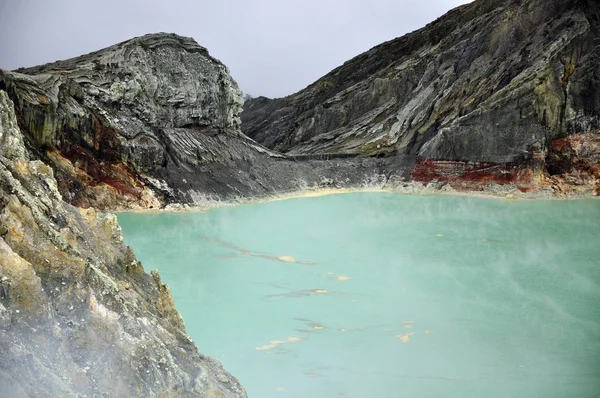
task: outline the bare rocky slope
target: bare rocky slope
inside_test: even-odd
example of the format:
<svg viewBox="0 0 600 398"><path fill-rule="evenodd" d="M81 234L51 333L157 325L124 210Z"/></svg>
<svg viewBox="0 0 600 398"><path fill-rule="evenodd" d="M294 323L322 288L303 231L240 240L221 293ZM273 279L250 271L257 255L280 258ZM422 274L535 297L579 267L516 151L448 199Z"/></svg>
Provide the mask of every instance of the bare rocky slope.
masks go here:
<svg viewBox="0 0 600 398"><path fill-rule="evenodd" d="M0 353L0 396L170 396L245 397L244 388L213 359L200 354L185 332L183 321L175 308L168 287L162 284L158 273L146 274L130 248L125 247L114 215L97 213L95 209L156 208L171 204L198 205L207 201L265 195L330 184L359 185L383 172L378 159L298 159L272 152L243 135L240 130L241 93L226 67L193 40L171 34L153 34L133 39L77 58L17 71L0 71Z"/></svg>
<svg viewBox="0 0 600 398"><path fill-rule="evenodd" d="M218 362L211 358L202 356L185 332L183 320L175 307L168 287L162 284L158 273L146 274L130 248L123 245L121 231L113 215L100 216L94 209L80 209L65 203L57 187L52 168L40 161L31 159L18 126L12 102L4 91L0 91L0 354L0 397L79 397L170 396L243 397L247 395L235 378L226 372Z"/></svg>
<svg viewBox="0 0 600 398"><path fill-rule="evenodd" d="M241 133L239 115L242 110L241 92L226 67L193 40L172 34L151 34L73 59L16 71L0 71L0 89L6 90L15 104L17 116L30 152L53 168L63 198L76 206L109 209L136 207L160 207L170 203L200 204L207 199L232 199L238 197L261 196L300 189L334 179L342 183L359 184L377 171L375 159L355 161L341 159L334 163L326 161L300 162L264 148Z"/></svg>
<svg viewBox="0 0 600 398"><path fill-rule="evenodd" d="M411 179L419 181L447 181L460 188L479 189L488 182L515 184L524 191L547 186L555 191L582 188L599 193L600 184L596 158L600 125L600 3L594 0L477 0L472 3L456 8L422 29L380 45L350 60L298 93L279 99L256 98L246 103L242 116L242 128L245 134L271 149L290 154L323 153L346 153L402 159L400 163L411 167ZM569 142L574 138L583 152L583 160Z"/></svg>

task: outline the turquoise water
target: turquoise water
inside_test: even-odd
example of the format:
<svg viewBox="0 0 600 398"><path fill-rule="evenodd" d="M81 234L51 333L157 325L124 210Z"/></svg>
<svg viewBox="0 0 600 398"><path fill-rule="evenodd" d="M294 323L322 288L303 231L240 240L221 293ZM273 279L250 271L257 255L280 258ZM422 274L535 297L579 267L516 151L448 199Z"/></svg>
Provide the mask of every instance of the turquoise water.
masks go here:
<svg viewBox="0 0 600 398"><path fill-rule="evenodd" d="M118 215L126 243L133 247L146 270L158 268L186 322L187 329L201 352L215 357L242 382L251 397L595 397L600 395L600 201L508 201L445 196L418 197L378 193L358 193L290 200L212 210L204 213L144 214L123 213Z"/></svg>

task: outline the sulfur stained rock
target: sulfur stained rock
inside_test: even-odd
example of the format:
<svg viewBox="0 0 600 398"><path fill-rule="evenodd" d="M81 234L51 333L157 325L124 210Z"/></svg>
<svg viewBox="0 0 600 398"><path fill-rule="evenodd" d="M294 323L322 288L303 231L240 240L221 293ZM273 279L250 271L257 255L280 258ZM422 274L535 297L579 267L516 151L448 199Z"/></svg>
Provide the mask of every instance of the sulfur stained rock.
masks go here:
<svg viewBox="0 0 600 398"><path fill-rule="evenodd" d="M0 70L0 87L12 97L30 156L51 166L63 199L78 207L108 209L153 208L184 205L202 206L215 201L262 197L323 186L344 187L403 184L407 179L428 185L438 180L458 190L487 190L489 184L511 185L525 192L548 189L543 180L568 167L570 154L554 152L552 141L600 130L599 50L595 43L600 36L598 3L590 0L495 0L474 2L458 7L420 30L382 44L354 58L300 92L281 99L256 98L245 103L240 131L241 93L226 67L190 38L161 33L142 36L77 58L10 72Z"/></svg>
<svg viewBox="0 0 600 398"><path fill-rule="evenodd" d="M42 158L56 168L61 190L69 196L69 202L86 207L93 205L106 208L116 208L118 203L138 202L144 205L157 205L157 200L147 201L148 189L139 174L153 172L165 166L167 149L160 136L160 130L164 128L212 128L225 132L239 129L239 115L242 105L241 92L223 64L209 55L207 50L191 39L169 34L156 34L136 38L97 52L69 60L14 72L0 72L0 79L16 103L23 129L29 137L33 148L42 152L51 151Z"/></svg>
<svg viewBox="0 0 600 398"><path fill-rule="evenodd" d="M244 131L259 143L240 132L241 94L226 67L193 40L171 34L156 34L140 37L73 59L11 72L0 70L0 354L0 396L177 396L242 397L246 391L217 361L200 354L187 334L170 292L155 271L148 276L130 248L125 247L116 218L93 209L200 205L217 200L265 196L315 187L345 187L396 184L403 192L488 189L510 198L536 189L547 195L587 196L600 194L600 102L599 5L593 0L479 0L458 8L420 30L381 45L354 58L297 94L278 100L260 98L247 102L242 118ZM416 185L405 184L402 179L416 180Z"/></svg>
<svg viewBox="0 0 600 398"><path fill-rule="evenodd" d="M0 242L0 272L5 279L2 284L6 286L3 293L6 297L6 301L10 304L10 308L14 311L18 309L22 317L27 317L36 318L44 315L45 311L46 298L41 285L41 280L37 275L32 265L14 252L3 239Z"/></svg>
<svg viewBox="0 0 600 398"><path fill-rule="evenodd" d="M0 90L0 193L0 353L0 396L20 397L33 396L47 397L92 396L207 396L242 397L247 395L235 378L227 373L217 361L200 354L185 332L183 321L175 307L168 287L161 284L158 275L147 275L130 249L123 245L121 231L113 214L100 215L93 209L78 209L64 202L58 191L52 169L40 161L30 161L18 147L23 141L18 128L14 130L14 110L6 92Z"/></svg>

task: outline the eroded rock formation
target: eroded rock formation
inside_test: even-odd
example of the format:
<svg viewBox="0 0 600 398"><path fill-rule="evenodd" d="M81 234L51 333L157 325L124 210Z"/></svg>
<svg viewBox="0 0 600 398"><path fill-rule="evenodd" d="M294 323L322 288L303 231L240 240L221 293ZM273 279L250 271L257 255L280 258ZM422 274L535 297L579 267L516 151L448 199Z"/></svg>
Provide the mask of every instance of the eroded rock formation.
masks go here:
<svg viewBox="0 0 600 398"><path fill-rule="evenodd" d="M298 93L279 99L256 98L248 102L242 115L242 128L247 135L273 150L294 154L329 152L361 154L367 156L404 157L416 162L410 178L419 181L448 181L468 189L477 189L488 182L513 183L525 190L546 186L544 180L555 174L572 173L572 168L555 167L556 154L554 140L561 140L570 135L586 133L581 140L586 141L600 129L600 3L592 0L480 0L457 8L420 30L380 45L352 59ZM599 175L589 167L583 167L587 189L599 191Z"/></svg>
<svg viewBox="0 0 600 398"><path fill-rule="evenodd" d="M210 56L206 50L191 39L171 34L153 34L137 38L77 58L13 72L0 71L0 88L7 91L15 103L20 125L26 137L28 147L34 156L43 160L53 168L63 197L75 206L108 209L135 207L159 207L169 203L196 204L206 199L229 199L297 190L308 185L318 184L325 179L358 184L378 171L377 161L369 159L359 161L339 160L334 163L325 161L301 164L265 148L241 134L239 115L242 109L241 92L224 65Z"/></svg>
<svg viewBox="0 0 600 398"><path fill-rule="evenodd" d="M0 353L0 396L14 397L123 396L177 396L246 397L244 388L213 359L202 356L185 332L183 320L175 308L168 287L162 284L158 273L146 274L130 248L124 246L120 229L113 215L100 216L95 210L76 208L64 202L58 189L52 168L38 160L30 159L17 123L12 103L5 92L0 90Z"/></svg>
<svg viewBox="0 0 600 398"><path fill-rule="evenodd" d="M382 170L378 159L330 159L325 155L314 161L297 161L260 146L240 132L241 93L225 67L191 39L169 34L154 34L131 40L78 58L14 72L0 71L0 351L4 353L0 366L0 396L196 396L219 397L245 396L245 390L215 360L201 355L185 332L183 322L173 303L168 287L162 284L157 273L146 274L130 249L124 246L115 216L98 214L94 208L109 210L136 207L161 207L168 203L197 204L205 200L244 197L301 189L309 185L359 184Z"/></svg>

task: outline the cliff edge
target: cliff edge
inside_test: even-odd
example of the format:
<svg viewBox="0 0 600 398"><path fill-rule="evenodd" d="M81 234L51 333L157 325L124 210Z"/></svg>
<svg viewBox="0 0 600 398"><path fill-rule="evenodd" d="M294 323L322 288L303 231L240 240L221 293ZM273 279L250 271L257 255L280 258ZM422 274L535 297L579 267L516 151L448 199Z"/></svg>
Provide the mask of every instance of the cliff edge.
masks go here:
<svg viewBox="0 0 600 398"><path fill-rule="evenodd" d="M64 202L59 192L52 168L40 161L30 159L17 123L12 102L4 91L0 91L0 353L0 396L12 397L129 396L166 396L246 397L246 393L235 378L225 371L216 360L199 354L195 345L185 332L183 320L175 308L168 286L162 284L158 273L146 274L130 248L123 245L121 231L113 215L100 216L94 209L79 209Z"/></svg>

